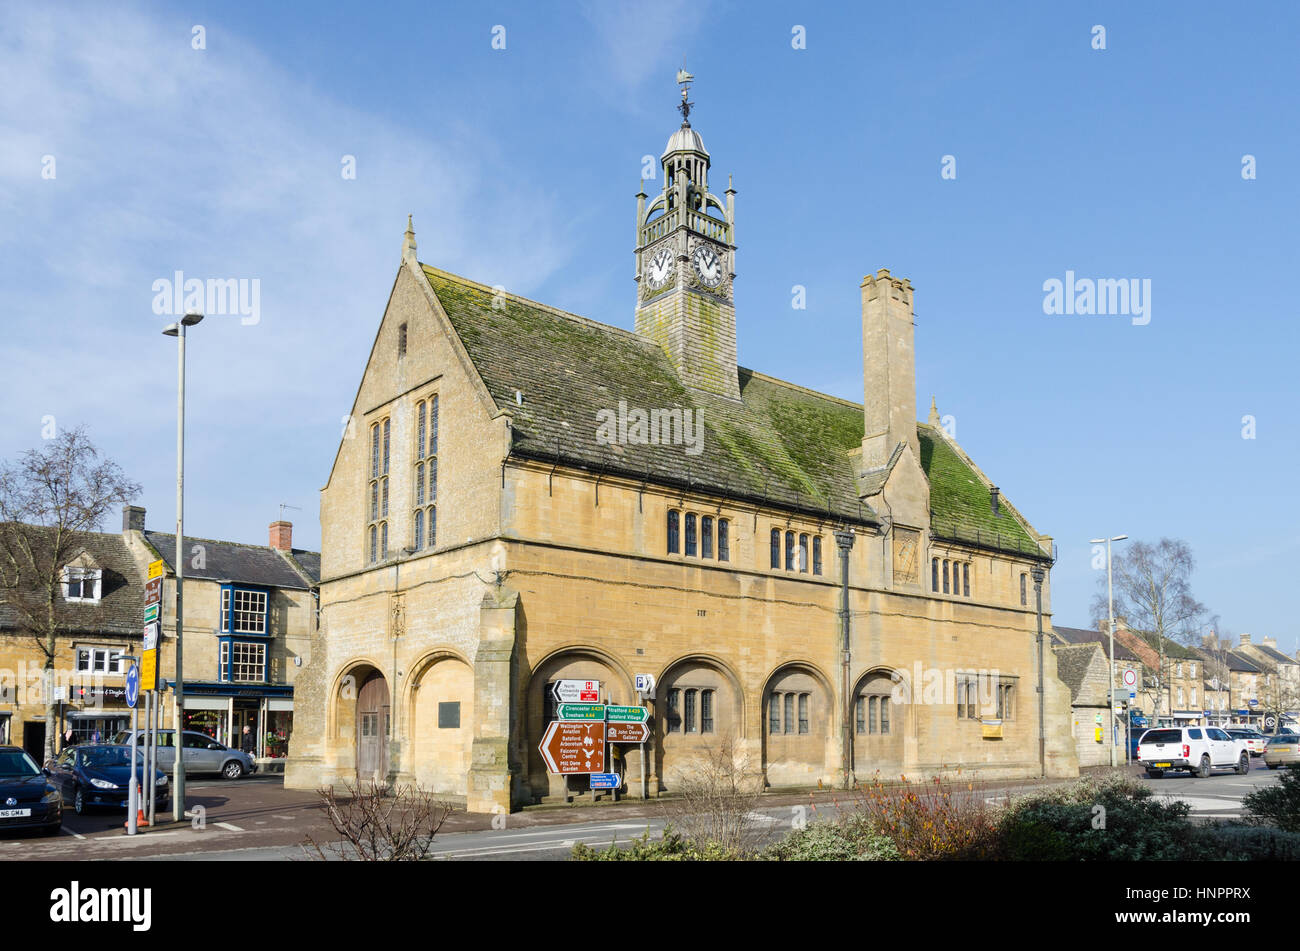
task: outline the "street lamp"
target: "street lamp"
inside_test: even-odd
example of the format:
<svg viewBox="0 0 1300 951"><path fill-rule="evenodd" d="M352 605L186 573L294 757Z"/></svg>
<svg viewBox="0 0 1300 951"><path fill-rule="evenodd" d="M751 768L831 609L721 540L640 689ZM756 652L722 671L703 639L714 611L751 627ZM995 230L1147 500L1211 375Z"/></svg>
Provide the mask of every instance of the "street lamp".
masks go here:
<svg viewBox="0 0 1300 951"><path fill-rule="evenodd" d="M176 752L174 759L173 792L173 820L179 823L185 817L185 775L183 755L184 700L183 653L183 590L184 568L183 526L184 470L185 347L186 328L198 324L203 318L202 314L190 313L183 316L180 321L169 325L162 331L164 335L176 337L178 342L178 393L176 534L175 539L176 603L176 658L175 662Z"/></svg>
<svg viewBox="0 0 1300 951"><path fill-rule="evenodd" d="M850 726L852 707L850 676L851 655L850 650L849 555L854 543L854 533L850 528L834 530L834 536L840 553L842 582L841 620L842 638L842 688L843 696L842 731L843 786L849 788L852 782L852 737Z"/></svg>
<svg viewBox="0 0 1300 951"><path fill-rule="evenodd" d="M1110 716L1112 727L1110 766L1117 767L1117 753L1114 734L1117 719L1115 709L1114 682L1115 678L1114 643L1113 576L1111 558L1111 542L1127 539L1128 535L1117 535L1109 538L1089 540L1091 544L1107 544L1107 572L1109 627L1109 645ZM1126 729L1126 762L1128 758L1128 738Z"/></svg>
<svg viewBox="0 0 1300 951"><path fill-rule="evenodd" d="M1040 776L1045 778L1045 708L1044 677L1044 638L1042 618L1042 586L1046 573L1042 565L1034 565L1030 570L1035 589L1037 621L1038 677L1038 700Z"/></svg>

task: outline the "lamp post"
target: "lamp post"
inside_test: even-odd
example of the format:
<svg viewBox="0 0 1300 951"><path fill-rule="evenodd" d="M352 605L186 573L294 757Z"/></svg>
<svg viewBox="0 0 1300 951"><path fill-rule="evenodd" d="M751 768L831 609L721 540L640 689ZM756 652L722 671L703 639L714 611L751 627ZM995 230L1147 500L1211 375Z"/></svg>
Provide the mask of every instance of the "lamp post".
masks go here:
<svg viewBox="0 0 1300 951"><path fill-rule="evenodd" d="M175 666L176 752L174 766L172 799L173 805L173 820L179 823L185 817L185 773L183 761L184 696L183 655L183 592L184 570L183 521L184 477L185 361L186 328L198 324L203 318L203 314L191 313L163 329L163 335L176 337L178 342L178 390L176 535L175 540L176 604L176 653Z"/></svg>
<svg viewBox="0 0 1300 951"><path fill-rule="evenodd" d="M850 528L836 529L834 535L840 555L842 580L841 585L842 593L840 614L842 637L842 690L843 694L842 733L843 783L846 789L852 785L852 737L850 726L852 707L850 676L851 655L850 648L849 561L849 555L854 543L854 533Z"/></svg>
<svg viewBox="0 0 1300 951"><path fill-rule="evenodd" d="M1128 535L1119 535L1104 539L1091 539L1090 544L1107 544L1107 573L1109 628L1109 670L1110 692L1110 715L1112 730L1110 763L1111 767L1117 767L1117 754L1114 739L1116 721L1114 687L1115 674L1114 657L1114 632L1113 579L1111 549L1111 542L1127 539ZM1126 759L1128 741L1126 735Z"/></svg>
<svg viewBox="0 0 1300 951"><path fill-rule="evenodd" d="M1038 682L1037 686L1038 700L1040 777L1045 778L1045 705L1044 682L1044 638L1042 618L1042 585L1047 571L1040 565L1034 565L1030 570L1035 589L1037 622L1038 671Z"/></svg>

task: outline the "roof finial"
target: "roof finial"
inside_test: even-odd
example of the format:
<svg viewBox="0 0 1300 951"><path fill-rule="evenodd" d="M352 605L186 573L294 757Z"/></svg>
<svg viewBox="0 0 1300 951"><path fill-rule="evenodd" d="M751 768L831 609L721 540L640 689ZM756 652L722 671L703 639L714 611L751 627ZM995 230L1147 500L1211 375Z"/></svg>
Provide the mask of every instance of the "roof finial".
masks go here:
<svg viewBox="0 0 1300 951"><path fill-rule="evenodd" d="M938 413L934 395L932 395L932 400L928 420L929 425L936 428L941 428L941 421Z"/></svg>
<svg viewBox="0 0 1300 951"><path fill-rule="evenodd" d="M402 248L402 257L404 261L408 260L414 263L418 263L416 253L417 245L414 234L413 227L412 216L408 213L408 226L404 236Z"/></svg>
<svg viewBox="0 0 1300 951"><path fill-rule="evenodd" d="M683 57L683 68L677 72L677 82L681 87L681 103L677 106L683 117L683 128L690 128L689 113L693 103L688 100L689 86L694 78L684 67L686 61Z"/></svg>

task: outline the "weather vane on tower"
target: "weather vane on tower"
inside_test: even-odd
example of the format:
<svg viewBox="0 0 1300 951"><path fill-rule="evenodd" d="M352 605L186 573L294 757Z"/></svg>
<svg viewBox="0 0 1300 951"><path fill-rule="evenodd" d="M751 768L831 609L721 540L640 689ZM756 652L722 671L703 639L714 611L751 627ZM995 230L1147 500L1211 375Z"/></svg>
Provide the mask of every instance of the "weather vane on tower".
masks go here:
<svg viewBox="0 0 1300 951"><path fill-rule="evenodd" d="M693 103L688 100L689 86L694 77L684 67L677 72L677 82L682 88L681 93L682 101L677 107L683 116L683 127L690 128L689 113Z"/></svg>

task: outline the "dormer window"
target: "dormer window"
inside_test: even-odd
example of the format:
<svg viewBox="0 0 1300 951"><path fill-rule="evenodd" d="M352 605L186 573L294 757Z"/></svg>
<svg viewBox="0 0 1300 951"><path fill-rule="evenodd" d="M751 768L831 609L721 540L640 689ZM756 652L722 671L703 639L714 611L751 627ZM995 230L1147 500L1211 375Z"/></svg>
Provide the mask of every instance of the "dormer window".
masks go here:
<svg viewBox="0 0 1300 951"><path fill-rule="evenodd" d="M72 602L83 602L98 603L101 597L102 585L102 570L68 566L63 569L62 587L64 600Z"/></svg>

